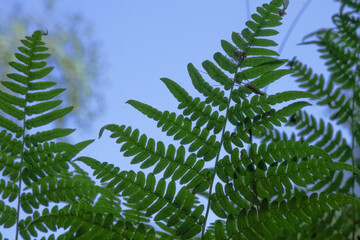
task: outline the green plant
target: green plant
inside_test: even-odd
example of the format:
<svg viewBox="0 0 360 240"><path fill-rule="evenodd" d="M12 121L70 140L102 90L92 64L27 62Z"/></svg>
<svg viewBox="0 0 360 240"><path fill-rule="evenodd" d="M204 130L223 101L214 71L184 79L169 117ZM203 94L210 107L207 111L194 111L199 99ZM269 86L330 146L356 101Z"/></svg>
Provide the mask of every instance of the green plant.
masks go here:
<svg viewBox="0 0 360 240"><path fill-rule="evenodd" d="M12 62L11 66L23 74L9 74L10 81L2 82L4 86L23 97L0 92L1 109L11 117L7 118L0 116L0 125L5 129L0 136L1 170L6 179L1 181L0 190L7 203L0 201L0 224L10 228L18 221L16 229L27 240L37 236L38 232L56 231L61 228L66 230L57 239L269 239L346 239L356 234L356 225L360 218L356 207L360 201L354 190L360 172L354 153L358 137L354 132L352 146L348 146L339 133L333 138L332 125L311 117L302 109L311 105L303 98L335 106L340 110L349 105L353 107L335 115L342 120L345 113L351 118L353 132L359 125L353 114L360 98L354 97L350 102L338 99L338 92L332 93L333 85L324 90L320 78L314 77L296 61L288 62L292 69L278 69L288 61L278 58L278 53L270 48L278 45L270 38L278 33L274 28L280 25L282 18L279 13L283 0L275 0L258 8L242 32L232 34L232 43L222 40L221 45L226 54L214 53L215 64L207 59L202 65L209 76L221 85L223 89L212 87L192 64L188 65L189 75L196 90L203 95L203 99L191 97L181 86L166 77L161 79L180 104L181 114L160 111L149 105L133 100L127 101L130 105L157 122L159 128L179 143L177 147L171 144L167 146L129 127L110 124L101 128L99 137L107 130L120 145L124 156L131 157L131 164L141 164L141 169L152 168L152 173L121 171L119 167L87 157L75 157L91 140L72 145L53 141L71 133L73 129L58 129L29 133L32 128L45 125L67 114L72 108L53 110L61 102L49 101L63 89L43 90L55 85L47 81L37 82L52 70L42 60L49 56L41 39L43 33L39 30L22 42L26 47L18 48L23 54L14 54L23 64ZM312 86L308 91L289 91L268 95L260 89L291 73L302 76L303 87ZM328 34L335 40L349 41L341 35L349 33L352 25L347 25L344 19L359 20L341 12L338 29L315 33L320 40L314 43L324 46ZM356 84L359 74L357 62L348 67L344 61L341 70L335 69L332 79L344 72L354 77L350 82L355 95L359 92ZM342 43L336 48L342 58L353 57L359 60L357 42L351 39L354 45L342 47ZM303 131L290 135L277 130L283 124L295 126ZM93 169L93 175L101 184L96 184L78 164L85 164ZM341 185L346 171L354 173L345 184ZM360 8L356 1L342 1L349 5ZM214 222L210 222L210 211L218 217ZM17 208L13 208L8 203L18 200ZM23 122L22 128L16 123L15 118ZM45 101L32 106L31 101ZM55 235L51 235L44 239L55 239ZM42 212L33 211L43 206ZM343 52L353 47L349 54ZM33 113L40 116L30 118Z"/></svg>
<svg viewBox="0 0 360 240"><path fill-rule="evenodd" d="M8 4L8 10L4 9L2 13L2 21L6 20L7 24L0 25L0 79L5 79L7 74L11 69L7 62L12 61L14 52L18 44L18 40L26 34L30 29L35 28L42 29L46 28L51 29L51 33L46 40L46 45L50 49L52 57L50 58L48 63L56 67L56 74L52 74L52 81L57 82L62 87L67 88L67 91L58 97L66 104L74 106L74 110L71 113L71 119L81 122L81 126L90 124L94 112L99 113L95 108L90 111L88 104L97 97L91 86L93 84L99 80L98 69L100 65L100 59L96 42L93 35L87 29L91 28L90 24L80 16L73 13L65 13L55 14L59 1L39 1L39 7L43 8L39 11L44 11L45 15L37 13L27 12L26 4L20 10L17 6L21 5L22 1L15 0ZM58 128L64 126L64 122L68 119L58 119L57 124ZM0 90L7 91L1 84ZM95 92L99 93L99 89Z"/></svg>
<svg viewBox="0 0 360 240"><path fill-rule="evenodd" d="M70 212L77 208L84 208L89 207L101 209L108 204L118 205L119 203L115 195L109 190L96 185L87 174L71 161L80 151L92 142L93 140L72 144L57 141L58 138L64 137L72 133L75 129L62 129L58 128L47 130L33 131L34 128L43 127L69 113L73 107L61 108L56 108L61 104L61 100L51 100L66 89L48 89L54 86L56 82L40 81L52 71L54 67L46 67L45 59L51 56L46 51L45 43L41 41L44 32L36 31L33 35L21 41L25 45L18 48L21 53L14 53L19 62L9 62L10 66L19 72L6 75L13 81L1 81L2 86L13 92L12 95L0 90L0 108L8 117L0 116L0 125L4 130L0 132L0 168L4 177L0 183L0 193L7 202L0 201L0 223L5 229L16 225L16 240L19 233L26 239L37 236L37 230L47 231L40 219L49 219L46 226L52 230L63 226L59 223L51 225L51 218L61 215L63 220L66 216L66 211ZM37 211L41 206L45 207L41 214ZM69 171L69 165L73 165L74 171ZM67 225L67 221L62 222Z"/></svg>

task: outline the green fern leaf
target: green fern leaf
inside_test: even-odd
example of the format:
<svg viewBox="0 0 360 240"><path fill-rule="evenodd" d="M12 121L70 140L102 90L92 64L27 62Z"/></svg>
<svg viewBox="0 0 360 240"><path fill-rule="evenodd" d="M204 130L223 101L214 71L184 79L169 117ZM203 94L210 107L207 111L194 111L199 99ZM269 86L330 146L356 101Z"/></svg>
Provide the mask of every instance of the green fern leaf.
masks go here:
<svg viewBox="0 0 360 240"><path fill-rule="evenodd" d="M23 87L20 85L16 83L10 82L6 82L2 81L1 84L7 88L15 93L18 93L22 95L25 95L27 91L25 87Z"/></svg>
<svg viewBox="0 0 360 240"><path fill-rule="evenodd" d="M5 180L3 179L1 179L0 184L0 195L2 192L2 199L8 199L9 202L13 202L17 197L18 191L18 185L14 184L11 182L5 182Z"/></svg>
<svg viewBox="0 0 360 240"><path fill-rule="evenodd" d="M29 117L30 116L34 114L40 114L47 111L52 109L60 105L63 102L60 100L56 100L52 101L42 102L34 105L28 106L26 108L26 113Z"/></svg>
<svg viewBox="0 0 360 240"><path fill-rule="evenodd" d="M17 214L16 209L6 205L5 204L3 201L0 201L0 225L3 225L5 229L6 228L9 228L15 225L16 221L16 218Z"/></svg>
<svg viewBox="0 0 360 240"><path fill-rule="evenodd" d="M55 89L46 92L42 92L30 93L28 95L28 99L26 99L30 102L37 101L46 101L52 99L67 89Z"/></svg>
<svg viewBox="0 0 360 240"><path fill-rule="evenodd" d="M237 69L237 66L222 54L218 52L216 53L215 53L213 57L217 64L223 69L229 72L230 73L235 73Z"/></svg>
<svg viewBox="0 0 360 240"><path fill-rule="evenodd" d="M14 73L10 73L12 74L7 74L7 77L25 85L26 85L28 81L26 77L20 74Z"/></svg>
<svg viewBox="0 0 360 240"><path fill-rule="evenodd" d="M266 86L282 77L291 73L293 72L290 70L276 70L266 73L263 75L250 82L250 84L256 88L260 89Z"/></svg>
<svg viewBox="0 0 360 240"><path fill-rule="evenodd" d="M55 67L47 67L40 70L36 71L31 71L29 74L29 81L30 81L43 78L49 74L54 68ZM35 58L35 60L39 60L37 59Z"/></svg>
<svg viewBox="0 0 360 240"><path fill-rule="evenodd" d="M280 115L289 116L295 113L301 109L302 108L308 106L312 105L311 104L304 101L300 101L300 102L293 103L285 107L278 111L276 112Z"/></svg>
<svg viewBox="0 0 360 240"><path fill-rule="evenodd" d="M1 99L7 102L7 103L15 105L20 107L24 107L25 105L25 100L15 96L13 96L4 92L0 90L0 99Z"/></svg>
<svg viewBox="0 0 360 240"><path fill-rule="evenodd" d="M202 64L203 67L212 79L224 86L225 90L229 90L234 84L232 80L224 73L218 68L217 69L216 65L209 61L204 61Z"/></svg>
<svg viewBox="0 0 360 240"><path fill-rule="evenodd" d="M26 75L30 74L29 73L29 68L25 65L15 62L9 62L9 65L18 71L24 73Z"/></svg>
<svg viewBox="0 0 360 240"><path fill-rule="evenodd" d="M314 99L318 98L318 97L310 93L301 91L283 91L285 92L277 93L278 94L268 96L267 101L270 105L273 105L284 102L285 101L289 101L298 99L303 98L309 98Z"/></svg>
<svg viewBox="0 0 360 240"><path fill-rule="evenodd" d="M334 162L334 166L336 170L345 170L347 171L357 173L355 174L360 175L360 171L359 169L354 167L354 166L344 163L340 162Z"/></svg>
<svg viewBox="0 0 360 240"><path fill-rule="evenodd" d="M58 138L64 137L74 132L76 130L74 129L64 129L56 128L58 129L54 129L47 131L38 132L34 135L27 135L25 141L29 141L33 143L35 145L39 143L45 142Z"/></svg>
<svg viewBox="0 0 360 240"><path fill-rule="evenodd" d="M235 77L236 81L238 81L240 82L245 79L252 79L272 71L273 70L283 65L286 61L287 60L277 60L273 62L267 62L251 68L244 70L241 72L236 74Z"/></svg>
<svg viewBox="0 0 360 240"><path fill-rule="evenodd" d="M247 55L252 56L250 55L257 56L279 56L279 55L276 51L268 49L260 48L251 48L247 51Z"/></svg>
<svg viewBox="0 0 360 240"><path fill-rule="evenodd" d="M14 133L16 133L17 136L23 132L22 128L15 123L10 120L7 119L2 116L0 116L0 126Z"/></svg>
<svg viewBox="0 0 360 240"><path fill-rule="evenodd" d="M175 191L175 184L170 184L165 194L165 180L160 180L155 189L156 180L152 174L148 175L145 181L144 174L140 172L137 174L131 171L124 174L118 174L112 170L111 171L115 178L106 187L115 187L114 192L120 192L124 196L129 196L129 202L134 203L140 198L144 199L140 202L137 201L138 209L147 209L147 215L152 215L158 212L159 215L155 216L157 220L165 220L161 218L164 217L169 218L168 225L174 225L182 219L186 217L186 213L190 211L194 203L193 195L190 194L186 188L182 188L174 199L173 199ZM101 172L108 171L95 160L87 158L80 158L79 160L89 164L93 168L100 170L95 172L98 178L102 178L108 175ZM190 229L187 224L183 224L179 229L180 234L183 232L188 234L193 233L192 225ZM195 212L200 212L200 214L193 215L191 219L196 225L197 219L202 211L198 210ZM164 215L164 212L167 212L171 210L173 215ZM181 206L181 208L177 208L176 206ZM201 209L204 209L202 205ZM162 212L160 210L164 208Z"/></svg>
<svg viewBox="0 0 360 240"><path fill-rule="evenodd" d="M6 102L1 99L0 100L0 109L6 113L20 120L24 119L24 112L15 107L10 104Z"/></svg>
<svg viewBox="0 0 360 240"><path fill-rule="evenodd" d="M269 63L273 62L273 63L278 60L277 58L269 57L261 56L263 57L248 57L243 60L242 67L253 67L267 63Z"/></svg>
<svg viewBox="0 0 360 240"><path fill-rule="evenodd" d="M167 78L161 78L161 81L163 81L167 87L174 96L178 101L184 104L184 103L186 104L192 101L192 97L190 97L186 91L176 83L173 81ZM182 109L181 105L180 107L179 105L179 109Z"/></svg>
<svg viewBox="0 0 360 240"><path fill-rule="evenodd" d="M51 112L41 115L37 117L26 120L25 125L26 128L29 129L36 127L43 126L56 120L64 116L72 111L73 107L66 107L68 108L58 109L60 110L55 110Z"/></svg>
<svg viewBox="0 0 360 240"><path fill-rule="evenodd" d="M28 89L33 91L37 90L41 90L49 88L54 86L58 83L54 82L48 81L43 81L41 82L30 82L28 86L30 88Z"/></svg>
<svg viewBox="0 0 360 240"><path fill-rule="evenodd" d="M224 92L219 90L219 88L214 89L211 85L204 80L201 75L195 67L190 63L189 65L188 63L188 71L191 78L193 84L195 88L207 98L205 101L207 103L212 103L213 106L219 106L220 111L224 110L226 107L228 103L228 98L224 97Z"/></svg>

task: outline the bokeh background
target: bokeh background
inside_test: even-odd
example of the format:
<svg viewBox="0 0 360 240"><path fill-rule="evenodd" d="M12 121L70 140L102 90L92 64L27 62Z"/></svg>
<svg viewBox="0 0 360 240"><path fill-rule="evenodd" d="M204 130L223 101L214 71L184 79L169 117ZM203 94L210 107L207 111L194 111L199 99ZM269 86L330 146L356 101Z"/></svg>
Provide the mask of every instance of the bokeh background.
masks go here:
<svg viewBox="0 0 360 240"><path fill-rule="evenodd" d="M200 96L192 86L186 67L190 61L201 71L201 61L208 59L212 60L212 55L217 51L221 51L220 40L224 39L230 41L232 31L241 32L250 14L255 12L256 8L269 0L228 0L224 1L206 0L184 0L180 1L166 0L111 1L67 0L2 0L0 7L0 72L1 80L5 80L10 70L7 65L10 60L14 60L13 53L20 44L19 40L39 29L48 31L48 35L44 39L50 47L51 58L50 63L56 68L48 79L57 81L60 86L68 89L62 97L64 101L63 105L74 105L75 109L70 118L55 124L78 129L68 140L73 143L89 139L97 140L81 153L99 160L110 162L124 170L139 170L138 166L129 164L129 159L124 158L119 151L119 147L106 132L101 139L97 139L100 128L109 123L130 125L151 137L166 144L174 142L157 128L155 123L125 103L130 99L140 100L162 111L180 112L176 109L178 103L160 80L161 77L167 77L177 82L194 97ZM315 72L327 75L326 69L314 45L300 45L304 36L319 29L332 27L331 16L339 10L339 4L334 0L290 0L282 26L276 29L281 33L274 39L280 44L275 50L281 50L281 59L291 59L295 56L313 68ZM268 94L298 88L292 77L285 77L273 84L267 90ZM317 115L329 115L320 109L315 109ZM204 74L205 80L210 78Z"/></svg>

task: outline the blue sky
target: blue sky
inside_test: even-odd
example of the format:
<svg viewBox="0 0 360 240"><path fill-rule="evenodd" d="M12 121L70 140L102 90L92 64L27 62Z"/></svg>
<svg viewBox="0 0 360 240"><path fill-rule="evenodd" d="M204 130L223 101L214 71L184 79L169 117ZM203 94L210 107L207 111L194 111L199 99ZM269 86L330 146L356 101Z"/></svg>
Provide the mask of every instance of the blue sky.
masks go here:
<svg viewBox="0 0 360 240"><path fill-rule="evenodd" d="M216 1L212 0L202 1L102 1L101 5L98 1L67 1L61 0L56 5L59 11L70 11L79 12L92 22L96 36L99 40L104 59L108 64L105 68L105 74L107 83L105 96L106 110L94 123L95 130L89 131L85 138L95 138L99 128L108 123L124 124L139 128L141 133L145 133L155 139L169 144L172 140L156 128L156 123L124 103L130 99L135 99L148 104L160 110L176 111L177 103L165 86L159 79L163 77L167 77L177 82L193 96L199 96L192 86L186 67L190 61L201 70L201 62L207 59L212 59L212 55L217 51L221 51L220 39L230 40L232 31L241 31L247 18L245 1ZM332 26L331 17L338 9L338 5L333 1L319 0L311 2L296 26L282 51L281 58L291 58L295 56L307 63L319 72L326 72L319 58L314 46L297 46L305 35L320 28ZM106 136L98 140L85 151L100 160L120 163L125 168L129 160L122 157L118 152L119 146ZM285 15L283 25L277 29L280 33L277 38L280 44L301 9L307 1L303 0L291 1ZM288 77L280 80L269 87L268 92L273 93L297 88L293 78ZM249 1L252 14L258 5L267 1Z"/></svg>
<svg viewBox="0 0 360 240"><path fill-rule="evenodd" d="M105 63L103 70L103 82L99 81L93 91L101 91L105 105L102 113L94 120L92 129L74 133L76 141L97 138L99 129L106 124L112 123L130 125L156 140L160 140L168 144L174 142L156 127L156 123L124 103L130 99L139 100L161 110L167 110L177 112L177 103L165 86L159 79L163 77L167 77L177 82L194 97L199 96L192 86L186 67L190 61L201 70L201 62L207 59L212 60L212 56L216 51L221 51L220 40L224 39L230 41L232 31L241 32L247 19L245 0L226 0L222 1L208 0L192 0L114 1L63 0L55 2L54 14L60 16L67 16L67 12L78 13L93 25L94 35L99 44L100 49L101 61ZM304 36L318 29L332 26L331 16L338 11L338 4L329 0L313 0L297 23L281 54L281 58L286 58L290 59L294 56L313 67L316 72L327 73L313 46L298 46ZM137 166L128 165L130 159L125 159L119 151L120 146L110 139L107 133L102 138L91 145L82 154L91 156L101 161L107 161L119 166L123 170L131 169L138 170ZM280 44L307 0L291 0L282 26L277 29L280 33L276 39ZM286 77L269 87L268 92L272 93L296 89L294 78ZM23 12L36 12L42 14L41 8L43 1L23 1ZM249 0L252 14L258 5L269 1L259 0L255 1ZM4 0L5 4L11 4L12 0ZM47 28L50 35L53 29Z"/></svg>

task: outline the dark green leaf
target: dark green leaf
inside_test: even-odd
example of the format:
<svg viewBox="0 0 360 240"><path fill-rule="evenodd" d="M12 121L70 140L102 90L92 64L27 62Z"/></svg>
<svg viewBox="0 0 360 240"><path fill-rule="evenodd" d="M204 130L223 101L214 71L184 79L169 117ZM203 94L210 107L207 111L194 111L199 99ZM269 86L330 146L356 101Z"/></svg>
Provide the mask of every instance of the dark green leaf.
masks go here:
<svg viewBox="0 0 360 240"><path fill-rule="evenodd" d="M29 106L26 107L26 113L29 117L30 116L33 114L39 114L45 112L54 108L61 104L63 102L60 100L55 100L53 101L49 101L33 105Z"/></svg>
<svg viewBox="0 0 360 240"><path fill-rule="evenodd" d="M3 86L4 86L15 93L20 93L18 94L25 95L27 93L27 89L24 87L16 83L8 81L3 81L1 82Z"/></svg>
<svg viewBox="0 0 360 240"><path fill-rule="evenodd" d="M274 70L270 72L266 73L258 78L252 81L251 80L251 85L259 89L260 89L279 79L283 76L284 76L293 72L292 70L281 69L279 70Z"/></svg>
<svg viewBox="0 0 360 240"><path fill-rule="evenodd" d="M30 93L29 92L27 100L30 102L37 101L44 101L49 100L55 97L67 89L55 89L46 92L42 92Z"/></svg>
<svg viewBox="0 0 360 240"><path fill-rule="evenodd" d="M28 120L25 123L26 128L29 129L36 127L43 126L64 116L70 112L72 111L73 107L62 108L64 109L55 110L53 111L39 116Z"/></svg>
<svg viewBox="0 0 360 240"><path fill-rule="evenodd" d="M29 74L29 81L30 81L43 78L49 74L54 68L55 67L47 67L40 70L36 71L31 71Z"/></svg>

